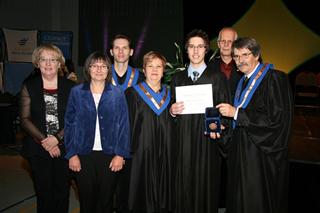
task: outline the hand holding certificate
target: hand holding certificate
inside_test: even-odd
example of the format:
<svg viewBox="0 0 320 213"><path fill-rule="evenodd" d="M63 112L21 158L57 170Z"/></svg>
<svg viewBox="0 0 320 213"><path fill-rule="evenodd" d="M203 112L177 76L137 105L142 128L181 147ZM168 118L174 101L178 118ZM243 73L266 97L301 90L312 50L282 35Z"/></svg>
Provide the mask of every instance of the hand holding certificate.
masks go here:
<svg viewBox="0 0 320 213"><path fill-rule="evenodd" d="M180 114L200 114L205 113L205 108L208 107L213 107L212 90L212 85L210 84L202 84L202 85L180 86L175 88L176 90L176 102L183 102L184 104L184 109L182 113Z"/></svg>

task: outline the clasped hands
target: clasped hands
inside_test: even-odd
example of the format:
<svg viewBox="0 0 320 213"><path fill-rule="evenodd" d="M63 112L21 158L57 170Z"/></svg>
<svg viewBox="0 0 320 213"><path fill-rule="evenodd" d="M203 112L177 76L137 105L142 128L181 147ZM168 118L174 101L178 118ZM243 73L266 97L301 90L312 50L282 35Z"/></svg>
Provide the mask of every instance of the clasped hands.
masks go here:
<svg viewBox="0 0 320 213"><path fill-rule="evenodd" d="M61 154L59 146L58 147L59 142L55 136L49 135L48 137L41 141L41 144L44 149L49 152L49 153L52 158L59 157Z"/></svg>

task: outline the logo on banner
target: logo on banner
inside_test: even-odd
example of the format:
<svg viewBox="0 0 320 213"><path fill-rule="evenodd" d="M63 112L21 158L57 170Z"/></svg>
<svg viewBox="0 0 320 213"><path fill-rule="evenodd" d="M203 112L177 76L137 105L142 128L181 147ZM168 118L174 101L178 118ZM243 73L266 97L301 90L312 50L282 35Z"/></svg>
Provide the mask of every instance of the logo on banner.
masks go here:
<svg viewBox="0 0 320 213"><path fill-rule="evenodd" d="M72 59L72 49L73 33L70 31L58 31L60 32L54 31L39 31L39 42L40 44L47 43L51 43L59 47L63 53L64 57L67 59Z"/></svg>
<svg viewBox="0 0 320 213"><path fill-rule="evenodd" d="M15 30L3 29L3 31L7 48L8 61L11 62L31 62L32 60L32 54L37 45L37 31L35 30Z"/></svg>

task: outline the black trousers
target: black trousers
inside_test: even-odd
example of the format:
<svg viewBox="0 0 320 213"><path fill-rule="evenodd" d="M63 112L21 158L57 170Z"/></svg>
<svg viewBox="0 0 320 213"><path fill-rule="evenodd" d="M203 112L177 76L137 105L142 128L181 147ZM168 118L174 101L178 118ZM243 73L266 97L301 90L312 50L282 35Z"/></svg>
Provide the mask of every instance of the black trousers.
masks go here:
<svg viewBox="0 0 320 213"><path fill-rule="evenodd" d="M119 173L119 179L116 192L116 201L118 213L126 213L130 212L128 206L129 193L130 181L131 163L131 159L126 159L126 160L125 164L123 168Z"/></svg>
<svg viewBox="0 0 320 213"><path fill-rule="evenodd" d="M27 159L30 165L32 172L33 180L37 198L37 213L68 213L69 202L70 180L70 175L68 167L68 161L63 158L45 158L38 156L32 156Z"/></svg>
<svg viewBox="0 0 320 213"><path fill-rule="evenodd" d="M89 155L85 155L79 156L81 164L81 172L75 173L75 177L77 182L79 194L80 204L80 213L113 213L113 196L115 192L119 174L110 170L109 166L113 156L106 155L101 151L92 151Z"/></svg>

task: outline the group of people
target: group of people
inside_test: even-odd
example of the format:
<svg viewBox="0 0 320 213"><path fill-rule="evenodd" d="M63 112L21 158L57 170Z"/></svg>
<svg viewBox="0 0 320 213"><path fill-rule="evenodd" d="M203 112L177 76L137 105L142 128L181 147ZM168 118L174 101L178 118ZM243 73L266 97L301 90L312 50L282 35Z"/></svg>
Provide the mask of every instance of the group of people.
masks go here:
<svg viewBox="0 0 320 213"><path fill-rule="evenodd" d="M209 37L204 31L195 29L186 36L185 49L190 62L186 71L175 73L169 86L161 84L166 65L166 59L160 52L150 51L143 56L143 73L129 65L129 60L135 51L131 48L131 41L126 35L118 35L114 37L110 51L114 63L104 53L94 52L87 57L84 66L84 82L78 85L57 73L66 64L61 50L52 44L44 44L35 49L32 56L33 65L40 70L40 74L24 82L21 92L21 124L28 134L23 144L22 154L29 162L32 172L37 198L37 213L68 212L70 169L77 183L81 213L92 212L113 212L115 196L119 212L154 213L172 212L179 213L207 213L218 212L221 183L227 183L226 192L226 212L231 213L261 212L265 213L286 212L288 164L287 159L288 143L292 118L292 101L290 88L286 75L261 61L261 48L255 39L247 37L239 38L236 31L231 28L224 28L219 32L218 45L221 55L208 62L204 61L209 48ZM176 101L176 87L204 84L211 85L212 91L212 105L218 109L221 115L221 132L215 132L216 125L210 126L212 131L209 135L205 134L204 114L186 114L184 102ZM227 171L225 176L221 175L222 161L226 162Z"/></svg>

